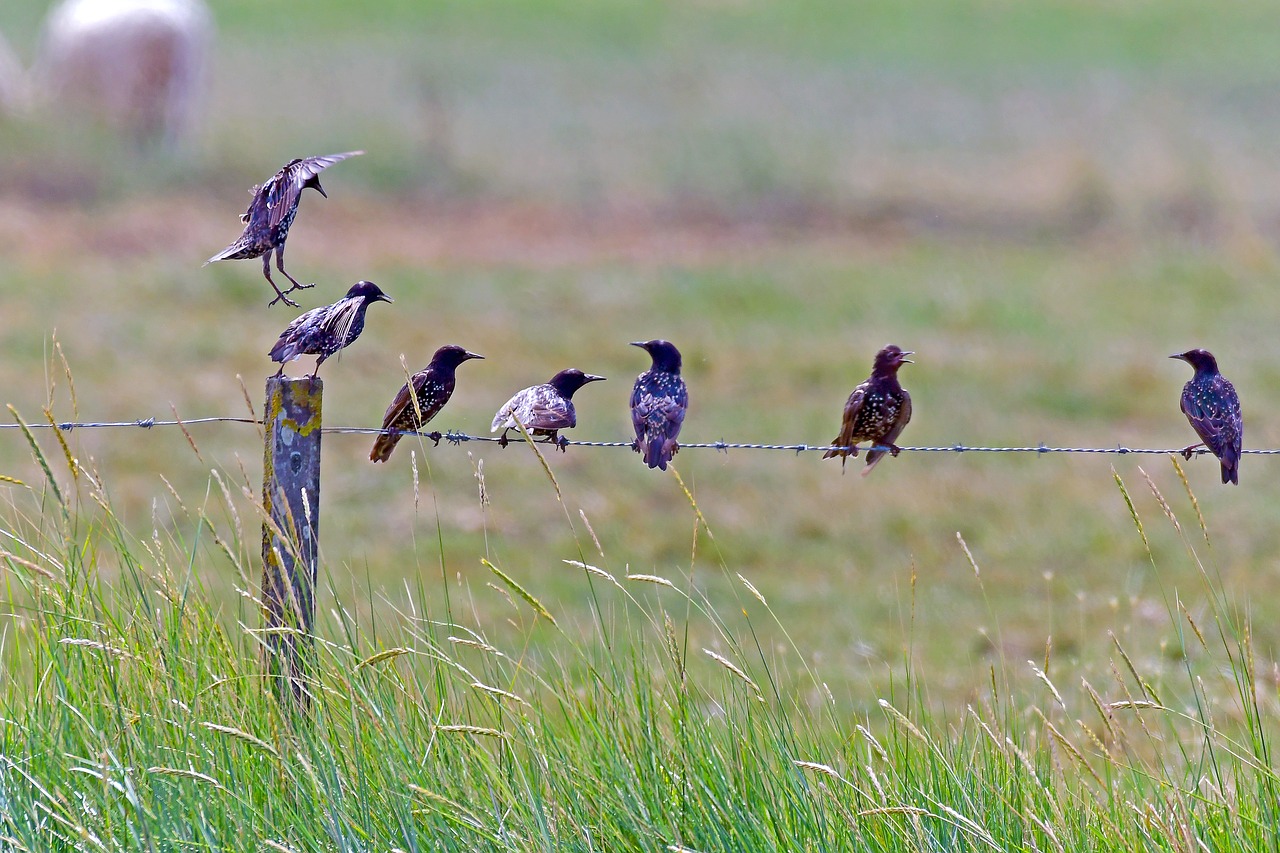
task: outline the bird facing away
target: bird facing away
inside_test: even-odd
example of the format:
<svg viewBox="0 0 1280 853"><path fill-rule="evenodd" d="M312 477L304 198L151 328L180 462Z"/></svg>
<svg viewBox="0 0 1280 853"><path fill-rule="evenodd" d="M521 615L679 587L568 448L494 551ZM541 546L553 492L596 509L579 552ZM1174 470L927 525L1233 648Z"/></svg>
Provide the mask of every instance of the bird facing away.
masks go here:
<svg viewBox="0 0 1280 853"><path fill-rule="evenodd" d="M310 187L327 196L319 181L319 173L329 166L353 156L362 155L363 150L292 160L263 184L250 189L253 197L245 213L239 217L245 225L242 235L227 248L207 260L204 265L222 260L262 258L264 275L278 295L268 305L281 301L295 308L298 304L286 295L294 290L308 288L314 284L301 284L285 270L284 261L285 242L297 212L303 189ZM271 278L270 261L274 250L278 270L293 284L287 291L282 291Z"/></svg>
<svg viewBox="0 0 1280 853"><path fill-rule="evenodd" d="M1169 357L1185 361L1196 371L1193 378L1184 385L1179 406L1201 440L1181 451L1186 459L1190 459L1193 450L1203 444L1221 461L1222 484L1238 484L1238 466L1242 448L1243 425L1239 398L1232 384L1220 374L1215 357L1204 349L1192 349Z"/></svg>
<svg viewBox="0 0 1280 853"><path fill-rule="evenodd" d="M888 345L877 353L870 377L855 388L849 397L844 409L841 431L832 444L834 448L851 448L827 450L823 458L841 457L843 466L848 456L858 457L856 443L868 439L875 445L887 446L890 454L896 458L900 450L894 443L911 418L912 408L910 394L898 383L897 372L903 363L914 363L905 357L915 353L902 350L895 345ZM862 475L866 476L884 456L885 450L869 449Z"/></svg>
<svg viewBox="0 0 1280 853"><path fill-rule="evenodd" d="M307 311L288 325L270 352L270 359L282 364L276 375L282 375L285 363L304 355L319 355L312 377L316 376L320 365L330 356L352 343L363 331L367 307L374 301L393 302L376 284L368 281L359 281L351 287L343 298L332 304Z"/></svg>
<svg viewBox="0 0 1280 853"><path fill-rule="evenodd" d="M558 436L558 430L576 427L576 413L572 400L573 393L588 382L603 381L606 377L584 373L577 369L567 369L556 374L548 383L527 388L517 393L498 410L492 422L491 432L504 430L497 443L504 448L507 444L507 431L521 423L531 435L544 435L561 450L565 449L566 442Z"/></svg>
<svg viewBox="0 0 1280 853"><path fill-rule="evenodd" d="M688 401L687 387L680 375L682 360L679 350L668 341L657 339L644 342L632 342L631 345L645 349L652 357L652 367L637 377L630 400L631 417L636 437L633 448L650 468L665 470L678 449L677 438L687 411Z"/></svg>
<svg viewBox="0 0 1280 853"><path fill-rule="evenodd" d="M438 349L427 367L411 376L408 382L402 386L385 413L382 430L417 430L433 419L449 400L455 388L455 370L465 360L485 358L456 345L446 345ZM385 432L376 438L369 459L374 463L387 461L402 437L399 432ZM437 444L441 434L437 432L430 436Z"/></svg>

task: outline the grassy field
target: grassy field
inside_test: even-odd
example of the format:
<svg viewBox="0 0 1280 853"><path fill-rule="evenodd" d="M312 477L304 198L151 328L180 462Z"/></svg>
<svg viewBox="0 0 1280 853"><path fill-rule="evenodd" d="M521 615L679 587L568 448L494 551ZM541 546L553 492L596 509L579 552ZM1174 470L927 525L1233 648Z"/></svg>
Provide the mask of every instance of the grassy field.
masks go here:
<svg viewBox="0 0 1280 853"><path fill-rule="evenodd" d="M142 158L93 132L62 129L45 115L0 121L0 398L29 420L185 418L246 413L242 387L260 408L267 349L295 312L265 307L269 291L254 261L198 265L237 234L246 189L293 156L364 147L369 152L326 173L329 201L308 193L289 242L289 270L315 287L304 307L333 300L359 277L376 281L397 300L373 308L361 340L324 369L326 426L374 426L404 377L450 341L487 355L462 369L440 427L479 433L511 392L570 365L608 376L579 396L579 439L627 439L626 394L646 363L627 341L664 335L684 351L692 404L687 439L822 444L878 347L892 341L919 353L901 376L916 401L906 444L1183 447L1193 435L1176 407L1186 368L1167 354L1204 345L1245 399L1246 447L1280 447L1274 11L1265 3L383 3L375 24L341 3L313 3L304 17L277 4L215 4L220 36L209 111L188 151ZM1164 458L903 453L865 480L813 455L688 450L676 459L705 525L675 478L647 470L628 452L576 447L548 458L563 500L527 447L433 447L406 440L386 467L368 464L369 437L326 435L322 494L322 727L313 737L292 733L253 677L261 438L251 425L71 432L69 450L102 485L55 462L52 477L68 497L65 522L28 444L17 430L0 431L4 548L52 575L11 562L4 750L45 756L26 774L45 786L55 776L118 760L84 802L95 831L122 845L139 767L178 768L147 777L147 808L185 815L208 792L197 771L229 791L297 788L301 800L209 806L208 834L353 849L429 815L430 832L456 832L451 844L519 847L753 849L795 834L810 846L985 845L939 802L975 821L1002 847L1122 849L1140 844L1180 847L1169 833L1186 816L1202 838L1269 822L1280 540L1271 457L1247 456L1238 489L1218 485L1217 464L1199 457L1184 466L1207 522L1210 548L1171 463ZM0 29L28 59L42 4L18 0L0 10ZM656 774L688 760L697 795L669 777L627 781L626 747L641 739ZM170 679L132 659L61 641L79 638L170 661ZM1148 700L1192 719L1157 711L1146 729L1106 703ZM497 565L557 618L541 619L480 560ZM620 792L635 790L654 816L624 828ZM519 802L514 829L474 802ZM463 722L508 733L498 740L431 727ZM1113 476L1113 465L1146 525L1149 553ZM455 761L477 769L453 788L438 775ZM1036 714L1039 709L1105 783L1100 785ZM765 702L706 650L744 666ZM466 687L473 680L522 695L529 706ZM507 657L448 640L472 630ZM923 740L879 704L885 698L915 721ZM213 727L228 726L265 740L278 755ZM391 647L414 651L356 669L356 663ZM1185 531L1170 529L1155 489L1170 501ZM423 758L423 737L447 751L438 767ZM155 827L151 847L181 835L176 823ZM63 456L53 435L35 437L52 460ZM622 579L630 573L668 578L675 587ZM348 795L333 825L321 804ZM622 588L565 560L606 570Z"/></svg>

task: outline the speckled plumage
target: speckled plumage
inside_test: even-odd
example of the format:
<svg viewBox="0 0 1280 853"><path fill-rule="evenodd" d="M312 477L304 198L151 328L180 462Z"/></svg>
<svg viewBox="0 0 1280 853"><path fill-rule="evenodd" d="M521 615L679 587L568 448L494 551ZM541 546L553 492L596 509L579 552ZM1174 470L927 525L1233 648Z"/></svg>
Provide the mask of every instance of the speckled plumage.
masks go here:
<svg viewBox="0 0 1280 853"><path fill-rule="evenodd" d="M548 383L527 388L512 396L496 413L491 426L491 432L503 431L498 443L506 447L508 430L517 428L517 420L532 435L545 435L563 450L565 445L559 443L558 430L576 426L576 413L571 397L582 385L595 381L603 381L605 377L584 373L576 368L558 372Z"/></svg>
<svg viewBox="0 0 1280 853"><path fill-rule="evenodd" d="M1188 362L1196 370L1193 378L1184 385L1180 400L1180 407L1203 444L1220 460L1222 483L1238 484L1238 468L1242 447L1243 425L1239 398L1232 384L1220 374L1215 357L1204 349L1193 349L1170 357ZM1187 448L1182 452L1189 460L1198 443Z"/></svg>
<svg viewBox="0 0 1280 853"><path fill-rule="evenodd" d="M914 354L889 344L877 354L870 377L853 390L844 409L841 432L832 442L833 447L847 447L851 450L832 449L826 452L823 458L841 457L843 466L847 456L857 457L857 443L864 440L888 447L891 455L898 456L898 448L894 443L911 418L912 408L910 395L898 382L897 373L902 363L912 363L905 356ZM865 477L884 455L886 451L873 449L867 452L867 462L861 474Z"/></svg>
<svg viewBox="0 0 1280 853"><path fill-rule="evenodd" d="M204 265L222 260L263 258L263 274L278 295L268 305L281 301L288 305L298 307L286 294L298 289L310 288L313 284L301 284L286 271L284 265L284 249L289 230L295 218L303 189L311 187L327 197L317 177L325 168L350 157L360 155L363 151L352 152L292 160L263 184L252 188L253 197L245 213L239 217L246 226L241 236L227 248L207 260ZM281 291L272 278L269 264L274 249L278 270L293 284L289 291Z"/></svg>
<svg viewBox="0 0 1280 853"><path fill-rule="evenodd" d="M649 467L664 470L678 449L677 438L687 411L688 401L687 387L680 375L682 363L681 354L673 344L664 340L652 340L645 342L633 342L632 345L645 349L652 357L652 368L637 377L630 400L631 417L636 438L633 448L638 452Z"/></svg>
<svg viewBox="0 0 1280 853"><path fill-rule="evenodd" d="M270 358L282 365L277 375L283 374L284 364L303 355L319 355L313 377L323 361L351 343L360 335L364 327L366 309L374 301L393 302L373 282L361 281L351 287L345 296L333 304L313 309L297 317L283 332L270 352Z"/></svg>
<svg viewBox="0 0 1280 853"><path fill-rule="evenodd" d="M468 359L483 359L484 357L455 345L447 345L438 349L427 367L411 376L409 382L402 386L385 413L382 430L418 430L434 418L451 397L455 387L455 373L457 366ZM398 431L379 435L373 445L370 456L372 462L384 462L388 460L402 436ZM432 437L438 442L440 433L434 433Z"/></svg>

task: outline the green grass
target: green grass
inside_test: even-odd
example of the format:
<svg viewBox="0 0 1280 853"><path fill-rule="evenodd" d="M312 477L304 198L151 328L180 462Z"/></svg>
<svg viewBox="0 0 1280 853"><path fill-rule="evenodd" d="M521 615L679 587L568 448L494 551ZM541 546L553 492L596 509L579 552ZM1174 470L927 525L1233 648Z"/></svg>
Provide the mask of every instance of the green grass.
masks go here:
<svg viewBox="0 0 1280 853"><path fill-rule="evenodd" d="M624 555L597 552L570 515L569 528L592 568L561 566L591 605L592 619L580 622L542 603L543 591L498 572L449 580L451 605L441 609L417 582L395 592L392 615L362 616L331 564L321 565L323 593L307 714L278 703L262 672L262 637L249 587L257 519L239 518L213 482L212 498L174 493L176 523L146 539L131 535L115 514L101 472L36 456L47 480L6 487L4 559L12 613L0 648L7 677L0 691L0 834L11 849L444 849L473 850L1016 849L1092 850L1181 849L1194 839L1218 851L1272 848L1278 780L1271 767L1275 699L1259 682L1248 620L1225 594L1189 488L1170 497L1138 484L1167 510L1168 522L1134 513L1129 538L1169 540L1197 582L1185 592L1168 588L1160 562L1149 562L1175 641L1156 662L1142 659L1126 638L1111 637L1103 659L1068 664L1049 648L1030 662L999 655L963 704L940 709L928 698L938 674L914 659L915 606L929 582L913 578L902 675L886 692L857 704L830 690L817 650L797 645L766 594L725 560L696 505L684 508L702 556L661 583L623 575ZM246 591L230 621L200 578L233 569ZM480 617L475 602L501 600L497 618ZM544 481L532 500L555 502L552 485ZM988 582L973 564L971 582L986 598ZM1133 507L1128 488L1116 479L1124 505Z"/></svg>

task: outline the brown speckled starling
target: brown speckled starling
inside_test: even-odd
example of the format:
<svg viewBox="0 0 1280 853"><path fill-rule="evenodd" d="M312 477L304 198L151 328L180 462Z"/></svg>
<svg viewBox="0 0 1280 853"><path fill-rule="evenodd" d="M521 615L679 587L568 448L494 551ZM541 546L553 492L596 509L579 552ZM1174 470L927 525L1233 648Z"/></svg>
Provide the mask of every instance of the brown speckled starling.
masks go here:
<svg viewBox="0 0 1280 853"><path fill-rule="evenodd" d="M584 373L577 369L567 369L556 374L548 383L527 388L517 393L498 410L492 422L491 432L503 431L498 443L504 448L507 443L507 430L517 428L517 420L532 435L544 435L562 451L566 446L558 435L558 430L576 426L576 412L571 398L578 389L589 382L602 381L606 377Z"/></svg>
<svg viewBox="0 0 1280 853"><path fill-rule="evenodd" d="M1170 357L1188 362L1195 370L1193 378L1185 384L1181 395L1180 408L1202 441L1189 446L1182 451L1185 458L1190 459L1193 450L1203 444L1221 461L1222 484L1238 484L1238 467L1242 446L1243 425L1239 398L1232 384L1220 374L1215 357L1204 349L1193 349Z"/></svg>
<svg viewBox="0 0 1280 853"><path fill-rule="evenodd" d="M646 350L652 357L652 367L637 377L630 400L631 417L636 437L633 447L649 467L664 470L678 449L677 438L687 411L688 401L687 387L680 375L682 361L680 351L665 339L631 343Z"/></svg>
<svg viewBox="0 0 1280 853"><path fill-rule="evenodd" d="M469 359L484 359L482 355L468 351L458 345L447 345L438 349L427 367L411 376L409 382L402 386L384 415L382 430L419 430L439 412L451 397L455 387L455 371L460 364ZM374 463L387 461L402 436L396 431L377 436L369 457ZM440 433L433 433L431 437L438 442Z"/></svg>
<svg viewBox="0 0 1280 853"><path fill-rule="evenodd" d="M296 308L298 303L288 298L287 293L314 285L300 283L284 269L284 249L289 230L295 218L303 189L310 187L327 197L317 177L325 168L350 157L360 155L363 151L352 152L292 160L263 184L252 188L253 197L246 211L240 218L245 225L242 235L232 244L206 261L205 265L221 260L263 258L263 274L278 295L268 305L281 301ZM292 287L287 291L281 291L271 277L270 260L274 250L278 270L290 280Z"/></svg>
<svg viewBox="0 0 1280 853"><path fill-rule="evenodd" d="M889 344L877 353L870 377L854 389L845 405L841 431L832 443L833 447L847 447L851 450L832 449L826 452L823 458L841 457L843 466L847 456L857 456L857 442L864 440L888 447L888 452L896 457L900 450L894 443L909 421L912 411L910 394L898 383L897 372L903 363L913 363L904 356L914 354ZM873 449L867 452L867 463L862 472L865 477L887 452Z"/></svg>
<svg viewBox="0 0 1280 853"><path fill-rule="evenodd" d="M351 287L345 296L333 304L312 309L297 317L284 331L270 352L271 359L282 364L277 376L283 374L284 364L303 355L319 355L313 377L325 360L354 341L364 329L366 309L374 301L394 302L375 283L361 280Z"/></svg>

